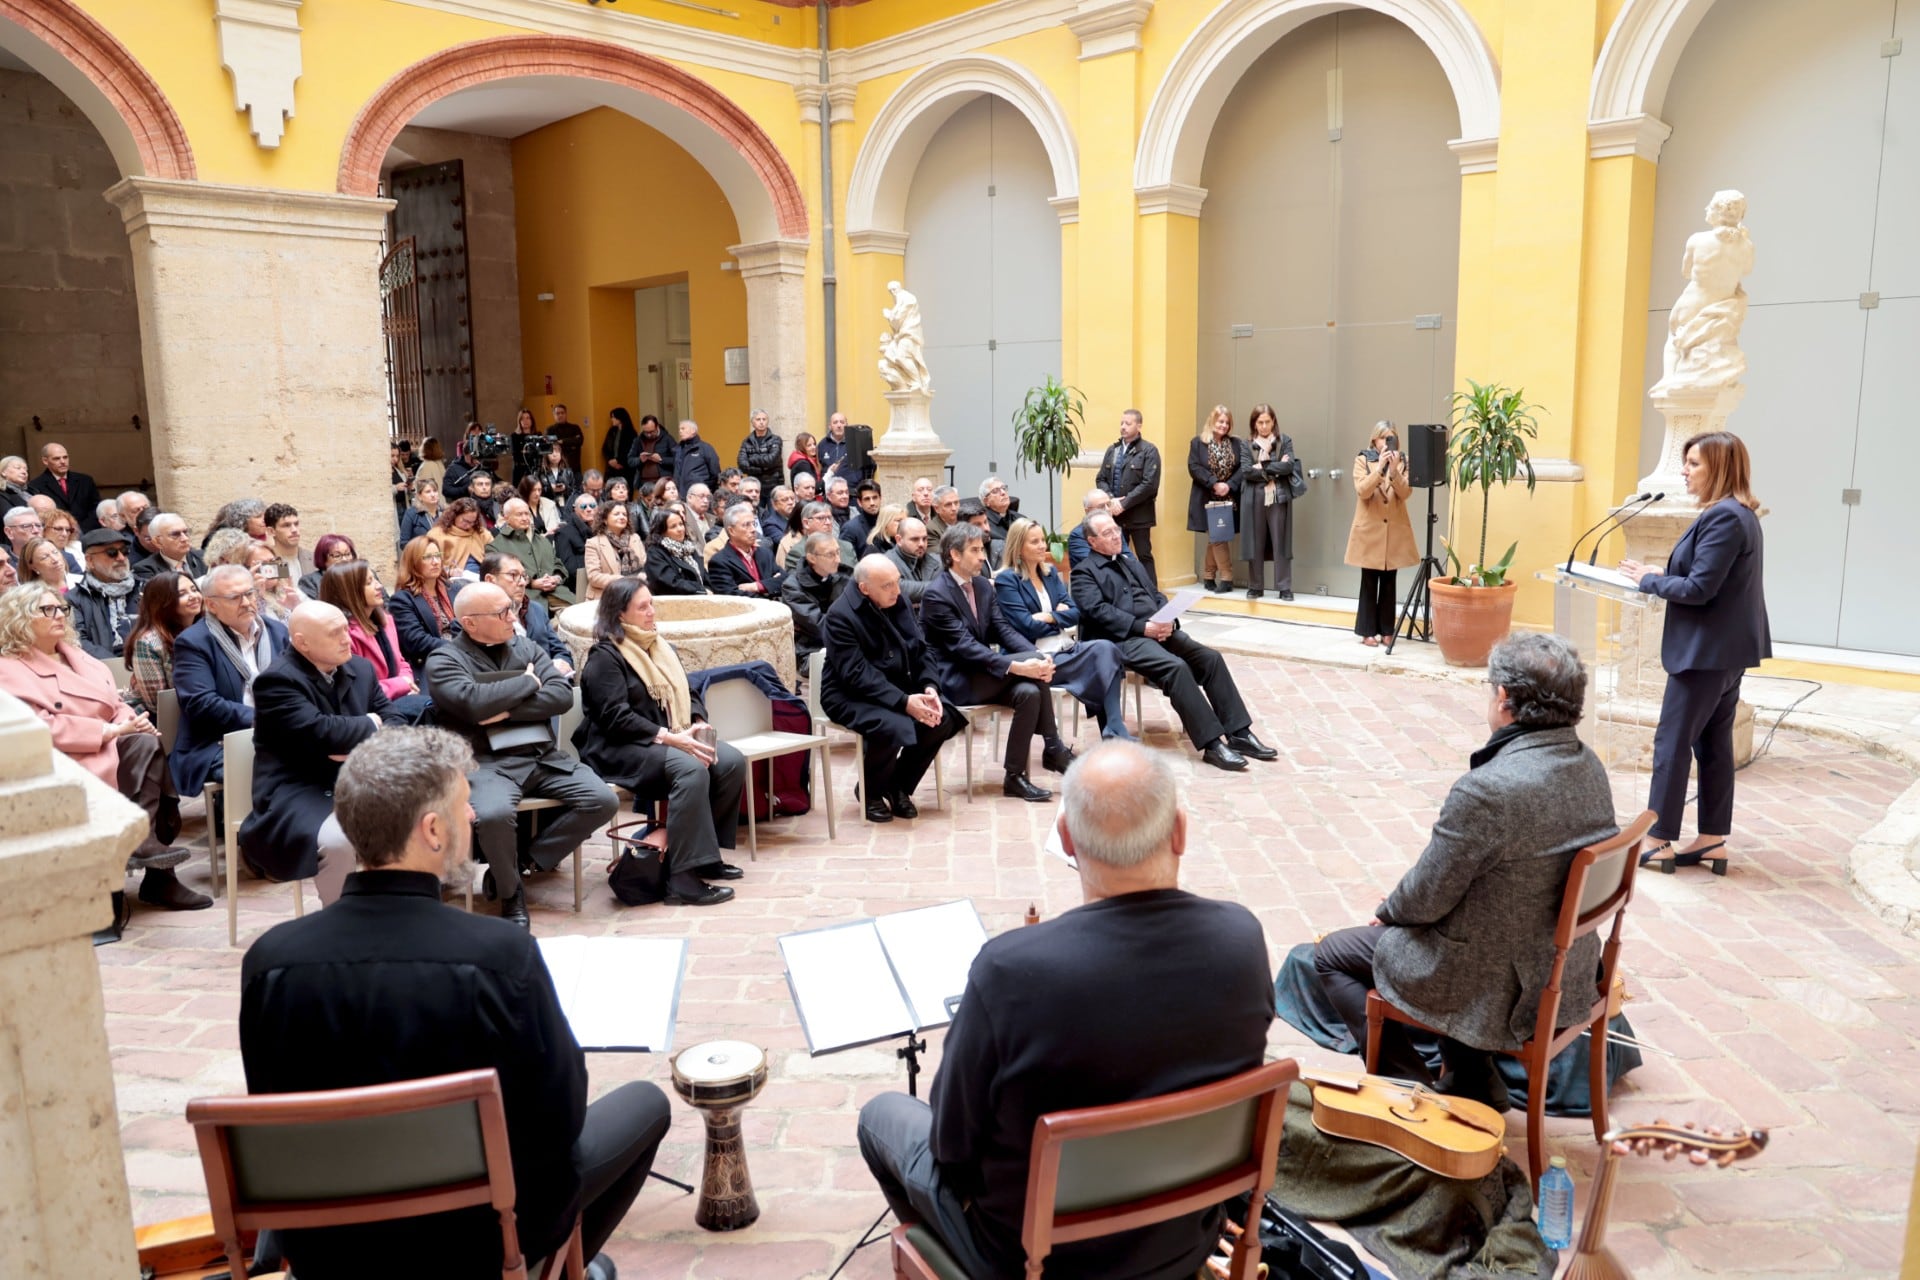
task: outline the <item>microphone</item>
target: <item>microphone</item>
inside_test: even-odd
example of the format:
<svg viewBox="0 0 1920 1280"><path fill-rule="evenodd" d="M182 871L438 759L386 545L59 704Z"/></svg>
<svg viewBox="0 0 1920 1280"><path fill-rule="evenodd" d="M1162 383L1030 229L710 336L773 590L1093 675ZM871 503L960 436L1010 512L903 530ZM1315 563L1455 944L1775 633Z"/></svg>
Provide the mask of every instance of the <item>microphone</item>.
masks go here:
<svg viewBox="0 0 1920 1280"><path fill-rule="evenodd" d="M1597 530L1613 521L1616 517L1616 513L1610 511L1607 515L1577 538L1570 550L1565 570L1571 573L1577 554L1577 547ZM1647 493L1633 495L1624 505L1631 505L1648 499L1652 496Z"/></svg>
<svg viewBox="0 0 1920 1280"><path fill-rule="evenodd" d="M1652 505L1664 499L1665 493L1657 493L1647 497L1634 510L1628 511L1623 507L1620 517L1612 529L1603 532L1595 542L1588 561L1590 566L1596 562L1599 547L1606 536L1619 529L1642 513Z"/></svg>

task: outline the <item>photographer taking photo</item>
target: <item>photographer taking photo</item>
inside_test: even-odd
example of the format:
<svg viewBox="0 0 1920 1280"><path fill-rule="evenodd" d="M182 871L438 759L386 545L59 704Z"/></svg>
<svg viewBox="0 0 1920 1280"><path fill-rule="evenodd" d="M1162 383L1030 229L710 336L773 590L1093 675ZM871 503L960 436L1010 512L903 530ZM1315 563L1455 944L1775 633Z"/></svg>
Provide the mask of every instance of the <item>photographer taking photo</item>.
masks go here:
<svg viewBox="0 0 1920 1280"><path fill-rule="evenodd" d="M1411 489L1406 457L1400 452L1397 431L1390 421L1376 422L1368 446L1355 456L1352 474L1358 500L1344 562L1362 570L1354 631L1365 646L1379 646L1395 627L1397 569L1417 564L1421 558L1414 539L1406 502Z"/></svg>

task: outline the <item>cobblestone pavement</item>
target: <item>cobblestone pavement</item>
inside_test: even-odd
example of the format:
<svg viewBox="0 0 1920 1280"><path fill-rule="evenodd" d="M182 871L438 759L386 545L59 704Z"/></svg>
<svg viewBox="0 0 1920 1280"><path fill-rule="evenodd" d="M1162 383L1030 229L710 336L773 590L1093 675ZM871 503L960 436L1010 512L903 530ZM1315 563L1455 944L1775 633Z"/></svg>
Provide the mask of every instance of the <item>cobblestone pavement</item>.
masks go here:
<svg viewBox="0 0 1920 1280"><path fill-rule="evenodd" d="M1623 1171L1608 1242L1638 1276L1887 1276L1897 1269L1920 1117L1912 1056L1920 1029L1920 943L1885 927L1851 896L1840 875L1843 853L1914 780L1905 768L1787 725L1739 782L1737 860L1725 880L1698 870L1640 877L1624 954L1635 1032L1659 1049L1613 1093L1616 1120L1690 1119L1770 1127L1774 1140L1762 1157L1727 1171L1635 1159ZM1074 873L1040 849L1056 807L999 799L997 764L977 766L978 802L963 799L958 742L947 750L948 809L933 812L925 784L920 821L872 828L853 816L851 747L836 752L842 838L830 844L822 814L770 825L735 902L719 909L618 908L604 886L605 844L588 845L590 898L576 917L566 870L532 886L535 932L673 936L691 941L675 1044L739 1037L766 1048L771 1082L745 1115L745 1136L763 1215L751 1230L714 1236L692 1226L692 1200L652 1182L610 1247L624 1276L786 1280L826 1275L882 1207L854 1146L854 1112L867 1098L905 1083L889 1048L809 1058L783 978L774 938L788 931L967 896L994 932L1016 926L1030 902L1052 917L1078 902ZM1232 776L1198 766L1157 695L1147 695L1148 742L1169 753L1195 818L1184 887L1245 903L1261 917L1276 963L1293 943L1362 920L1419 849L1439 800L1484 736L1484 692L1468 685L1264 659L1234 659L1260 733L1283 750L1281 761ZM148 1223L204 1209L202 1179L182 1110L190 1097L242 1090L236 1026L240 951L226 947L224 906L173 916L139 910L125 942L99 951L136 1222ZM674 1125L656 1168L697 1182L703 1133L698 1117L676 1099ZM670 1085L665 1056L590 1056L593 1093L637 1077ZM1567 1155L1584 1198L1596 1151L1586 1120L1549 1121L1549 1152ZM242 884L242 942L292 911L285 887ZM1324 1063L1333 1057L1276 1021L1273 1050ZM883 1245L864 1250L843 1274L858 1280L890 1274ZM1615 789L1623 816L1643 808L1645 777L1621 776ZM1511 1147L1524 1161L1523 1117L1512 1117ZM203 860L183 869L189 882L205 880Z"/></svg>

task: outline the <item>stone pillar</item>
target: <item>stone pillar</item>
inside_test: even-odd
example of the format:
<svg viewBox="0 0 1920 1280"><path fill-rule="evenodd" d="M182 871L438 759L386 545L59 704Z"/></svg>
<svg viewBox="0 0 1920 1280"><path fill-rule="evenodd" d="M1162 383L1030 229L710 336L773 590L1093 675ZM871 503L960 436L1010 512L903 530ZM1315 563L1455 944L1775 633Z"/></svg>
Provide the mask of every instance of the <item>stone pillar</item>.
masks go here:
<svg viewBox="0 0 1920 1280"><path fill-rule="evenodd" d="M913 481L920 476L932 477L937 487L945 483L945 467L952 452L933 431L930 412L931 391L887 391L884 395L891 408L887 430L877 442L872 454L876 468L875 478L888 502L906 503L910 497Z"/></svg>
<svg viewBox="0 0 1920 1280"><path fill-rule="evenodd" d="M52 748L47 727L15 699L0 694L0 899L14 905L0 939L0 1206L6 1206L0 1233L0 1274L9 1277L134 1276L137 1268L100 979L89 935L110 922L109 894L125 884L125 860L147 829L144 814Z"/></svg>
<svg viewBox="0 0 1920 1280"><path fill-rule="evenodd" d="M771 429L790 446L796 433L807 428L807 379L805 271L809 245L806 241L774 240L733 246L729 250L738 261L747 293L749 371L752 407L769 413Z"/></svg>
<svg viewBox="0 0 1920 1280"><path fill-rule="evenodd" d="M1667 494L1667 506L1677 503L1693 510L1693 501L1687 495L1681 469L1686 441L1696 435L1725 429L1727 419L1744 397L1744 385L1736 385L1720 389L1662 391L1657 385L1651 394L1655 406L1663 415L1666 425L1661 457L1652 473L1640 480L1642 491ZM1657 558L1664 564L1664 555Z"/></svg>
<svg viewBox="0 0 1920 1280"><path fill-rule="evenodd" d="M388 479L388 423L379 283L380 241L391 200L133 177L105 192L123 216L132 248L160 503L202 531L220 505L244 495L291 503L301 512L303 544L309 547L323 532L343 532L384 573L392 568L397 530Z"/></svg>

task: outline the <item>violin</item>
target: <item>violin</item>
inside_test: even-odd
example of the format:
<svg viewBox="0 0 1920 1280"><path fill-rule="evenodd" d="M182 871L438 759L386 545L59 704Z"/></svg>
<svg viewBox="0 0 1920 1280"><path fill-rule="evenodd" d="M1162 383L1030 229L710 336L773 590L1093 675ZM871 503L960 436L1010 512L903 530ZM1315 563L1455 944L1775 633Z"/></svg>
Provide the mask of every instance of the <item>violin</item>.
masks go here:
<svg viewBox="0 0 1920 1280"><path fill-rule="evenodd" d="M1499 1112L1474 1100L1439 1094L1426 1087L1361 1073L1303 1068L1299 1077L1310 1085L1313 1098L1312 1122L1321 1133L1391 1149L1422 1168L1446 1178L1473 1180L1492 1172L1504 1153L1505 1123Z"/></svg>

